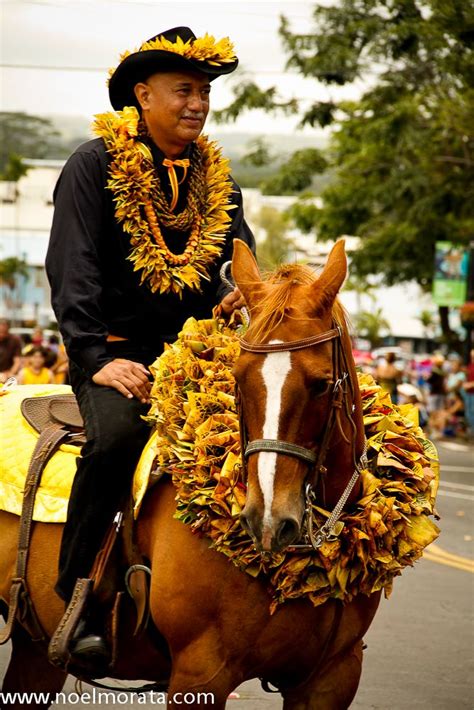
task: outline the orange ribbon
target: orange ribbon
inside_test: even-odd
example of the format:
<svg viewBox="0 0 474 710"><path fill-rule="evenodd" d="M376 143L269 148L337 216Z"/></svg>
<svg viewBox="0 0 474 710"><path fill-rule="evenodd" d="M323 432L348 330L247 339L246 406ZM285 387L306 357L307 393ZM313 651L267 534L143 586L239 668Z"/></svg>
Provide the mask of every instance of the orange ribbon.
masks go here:
<svg viewBox="0 0 474 710"><path fill-rule="evenodd" d="M172 198L170 206L171 211L175 210L179 195L179 185L185 180L190 163L189 159L176 160L164 159L163 164L168 170L168 174L172 192ZM182 179L178 182L175 170L175 166L182 167L184 172Z"/></svg>

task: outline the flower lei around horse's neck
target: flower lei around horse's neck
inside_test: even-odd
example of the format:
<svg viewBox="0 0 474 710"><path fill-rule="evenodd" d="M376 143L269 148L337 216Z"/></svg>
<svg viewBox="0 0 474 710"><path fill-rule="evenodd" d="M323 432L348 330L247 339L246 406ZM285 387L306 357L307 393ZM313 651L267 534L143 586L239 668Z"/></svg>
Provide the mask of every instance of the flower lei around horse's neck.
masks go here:
<svg viewBox="0 0 474 710"><path fill-rule="evenodd" d="M185 288L199 292L202 279L209 280L209 268L221 253L231 219L228 212L236 206L229 203L233 189L229 174L229 161L221 156L221 150L204 136L200 136L193 146L186 207L178 214L171 213L167 199L163 192L150 149L143 140L138 111L133 107L125 107L123 111L111 112L98 115L93 126L94 132L103 139L111 159L107 186L112 192L115 205L115 217L126 233L130 235L131 252L128 258L133 262L135 271L141 270L141 285L145 280L152 292L181 294ZM183 253L177 254L169 249L161 234L160 225L189 234Z"/></svg>
<svg viewBox="0 0 474 710"><path fill-rule="evenodd" d="M177 341L168 347L151 367L154 378L148 422L156 427L155 452L157 469L170 475L176 488L176 518L189 526L192 532L210 539L212 547L225 555L240 569L264 582L271 598L270 613L285 601L305 597L316 606L331 598L348 602L361 593L369 595L383 588L388 597L395 577L421 557L424 548L438 537L439 530L429 516L436 516L435 500L439 482L439 466L437 452L418 426L418 410L411 404L395 406L370 375L358 374L363 407L369 467L361 472L362 491L359 500L341 514L339 530L319 550L261 555L240 523L240 516L246 500L246 487L241 470L239 418L236 407L233 368L241 350L234 325L213 319L197 321L191 317L184 325ZM322 527L331 513L315 504L312 509L315 528ZM137 516L147 486L146 480L135 488L135 512Z"/></svg>

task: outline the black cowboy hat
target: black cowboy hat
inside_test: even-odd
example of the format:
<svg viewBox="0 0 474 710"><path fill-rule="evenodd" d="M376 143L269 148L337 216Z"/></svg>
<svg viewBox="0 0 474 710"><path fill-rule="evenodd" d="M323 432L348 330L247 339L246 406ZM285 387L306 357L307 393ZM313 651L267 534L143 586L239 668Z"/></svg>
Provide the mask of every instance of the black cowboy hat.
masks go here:
<svg viewBox="0 0 474 710"><path fill-rule="evenodd" d="M110 78L108 87L111 104L115 110L120 110L127 106L139 106L133 90L135 85L157 72L188 71L198 71L208 75L210 81L223 74L228 74L234 71L238 64L238 60L235 56L231 61L216 64L206 60L185 57L175 52L161 49L144 49L140 48L140 50L128 55L118 66ZM174 44L179 36L184 44L190 40L192 44L197 38L189 27L176 27L160 33L144 43L142 47L148 43L163 38Z"/></svg>

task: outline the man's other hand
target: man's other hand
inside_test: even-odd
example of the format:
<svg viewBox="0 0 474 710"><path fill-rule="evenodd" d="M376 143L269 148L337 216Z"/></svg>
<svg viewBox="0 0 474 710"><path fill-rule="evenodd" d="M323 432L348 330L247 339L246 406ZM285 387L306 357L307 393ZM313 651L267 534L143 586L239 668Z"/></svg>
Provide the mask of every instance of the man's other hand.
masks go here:
<svg viewBox="0 0 474 710"><path fill-rule="evenodd" d="M228 316L231 315L234 310L239 309L245 306L245 301L239 289L235 287L235 289L224 297L221 302L220 305L223 313Z"/></svg>
<svg viewBox="0 0 474 710"><path fill-rule="evenodd" d="M149 373L145 366L140 363L124 359L116 359L103 366L92 378L93 382L98 385L108 386L116 389L124 396L128 398L135 397L146 405L150 401L149 396L151 385L149 378Z"/></svg>

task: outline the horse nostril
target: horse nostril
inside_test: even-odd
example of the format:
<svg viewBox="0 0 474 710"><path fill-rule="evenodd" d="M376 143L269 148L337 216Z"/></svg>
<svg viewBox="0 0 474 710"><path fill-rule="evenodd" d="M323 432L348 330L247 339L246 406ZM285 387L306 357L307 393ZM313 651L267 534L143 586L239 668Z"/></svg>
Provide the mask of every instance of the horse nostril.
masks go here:
<svg viewBox="0 0 474 710"><path fill-rule="evenodd" d="M277 543L280 549L281 549L289 545L296 540L298 536L300 531L300 527L298 523L295 519L290 518L282 521L278 528L276 538Z"/></svg>
<svg viewBox="0 0 474 710"><path fill-rule="evenodd" d="M245 508L240 515L240 523L245 532L248 534L257 550L261 550L262 538L262 521L259 516L258 512L255 508L251 508L247 511Z"/></svg>

